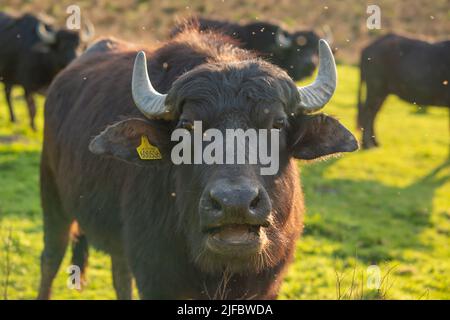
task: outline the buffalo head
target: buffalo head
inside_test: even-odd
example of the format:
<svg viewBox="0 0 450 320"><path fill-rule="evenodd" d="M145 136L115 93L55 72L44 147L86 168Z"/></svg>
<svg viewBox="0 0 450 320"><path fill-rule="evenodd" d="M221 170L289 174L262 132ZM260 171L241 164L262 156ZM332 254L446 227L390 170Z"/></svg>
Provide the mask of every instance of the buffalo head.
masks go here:
<svg viewBox="0 0 450 320"><path fill-rule="evenodd" d="M53 30L53 28L47 26L43 23L39 22L36 28L36 33L41 41L41 45L37 47L38 51L54 55L54 60L58 69L61 69L68 65L77 55L77 50L80 45L80 42L87 42L93 38L95 32L92 23L86 23L84 28L81 32L63 29Z"/></svg>

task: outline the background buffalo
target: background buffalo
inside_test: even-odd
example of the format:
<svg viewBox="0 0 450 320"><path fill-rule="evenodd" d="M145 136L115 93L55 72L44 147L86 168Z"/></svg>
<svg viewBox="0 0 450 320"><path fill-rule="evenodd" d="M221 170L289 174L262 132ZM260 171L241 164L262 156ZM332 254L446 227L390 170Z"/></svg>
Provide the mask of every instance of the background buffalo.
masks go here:
<svg viewBox="0 0 450 320"><path fill-rule="evenodd" d="M36 106L33 97L33 93L38 92L44 93L55 75L72 61L76 56L80 41L80 34L76 31L60 29L58 30L31 14L26 14L16 17L0 12L0 79L3 83L11 121L16 121L12 103L11 94L13 86L18 85L23 87L28 108L31 128L35 129ZM87 41L93 34L92 27L89 34L82 33L82 38Z"/></svg>
<svg viewBox="0 0 450 320"><path fill-rule="evenodd" d="M319 36L313 31L298 31L291 33L274 24L266 22L255 22L243 25L235 23L203 18L195 18L176 26L171 33L172 36L180 32L186 27L193 25L198 26L199 30L206 31L211 30L225 34L237 40L237 44L244 48L255 52L264 58L286 70L291 77L297 81L309 76L312 74L316 67Z"/></svg>
<svg viewBox="0 0 450 320"><path fill-rule="evenodd" d="M389 34L378 39L363 50L361 54L360 71L360 83L358 93L358 124L362 131L363 148L371 148L378 145L374 128L374 121L386 98L389 94L393 94L411 103L418 105L431 105L447 107L450 114L450 41L431 43L420 40L413 39L393 34ZM366 86L365 98L361 97L364 85Z"/></svg>

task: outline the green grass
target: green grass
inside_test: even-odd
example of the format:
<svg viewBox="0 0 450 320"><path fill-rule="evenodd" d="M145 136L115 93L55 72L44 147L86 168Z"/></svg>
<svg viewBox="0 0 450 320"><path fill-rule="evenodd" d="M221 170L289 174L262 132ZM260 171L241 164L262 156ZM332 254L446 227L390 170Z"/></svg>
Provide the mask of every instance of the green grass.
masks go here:
<svg viewBox="0 0 450 320"><path fill-rule="evenodd" d="M307 210L305 233L299 242L295 262L291 265L279 296L284 299L386 298L391 299L450 299L450 162L446 161L449 143L447 110L431 107L427 114L414 114L415 107L391 96L386 102L377 122L377 134L382 146L375 150L359 152L317 163L298 163L302 171L302 182L306 196ZM7 120L7 110L3 96L0 97L0 298L4 297L4 283L7 273L5 269L8 252L10 260L8 299L30 299L35 297L39 278L39 255L42 248L42 226L39 200L38 171L42 131L42 99L39 100L38 134L28 130L26 108L17 88L15 103L20 124L11 125ZM53 291L55 299L114 299L111 282L109 258L102 253L91 250L87 289L80 293L66 288L68 255L56 280ZM358 80L358 71L355 67L339 66L340 81L336 95L326 109L327 113L337 116L348 127L354 131L356 89ZM367 289L367 266L378 265L384 278L381 291ZM340 293L335 289L340 282Z"/></svg>

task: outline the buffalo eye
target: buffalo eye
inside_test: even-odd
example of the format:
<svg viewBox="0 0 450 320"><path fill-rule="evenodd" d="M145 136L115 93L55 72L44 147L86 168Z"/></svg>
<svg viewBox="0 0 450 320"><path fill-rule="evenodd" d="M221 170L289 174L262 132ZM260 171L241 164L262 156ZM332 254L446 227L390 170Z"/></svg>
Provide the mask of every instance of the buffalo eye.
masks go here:
<svg viewBox="0 0 450 320"><path fill-rule="evenodd" d="M273 124L273 128L276 129L281 129L285 128L286 124L286 119L284 118L278 118L277 120L276 118Z"/></svg>
<svg viewBox="0 0 450 320"><path fill-rule="evenodd" d="M177 128L181 128L185 129L189 131L192 131L194 126L192 121L191 121L187 119L180 119L177 125Z"/></svg>

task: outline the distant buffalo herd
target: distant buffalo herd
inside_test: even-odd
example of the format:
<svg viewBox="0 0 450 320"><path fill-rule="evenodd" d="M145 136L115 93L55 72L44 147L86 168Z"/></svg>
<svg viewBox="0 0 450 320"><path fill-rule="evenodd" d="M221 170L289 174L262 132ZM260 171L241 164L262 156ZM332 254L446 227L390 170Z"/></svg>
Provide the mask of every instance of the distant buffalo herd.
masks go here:
<svg viewBox="0 0 450 320"><path fill-rule="evenodd" d="M11 98L12 85L23 86L33 129L36 110L32 96L36 92L47 94L44 112L44 137L40 171L41 197L44 219L44 247L41 258L41 276L38 299L50 299L52 284L72 236L72 263L78 266L83 277L87 264L89 244L111 255L114 288L119 299L132 299L131 283L134 277L141 299L212 299L275 299L287 267L293 258L296 241L303 229L304 202L295 159L311 160L359 149L355 137L337 119L318 112L332 99L337 83L336 67L332 48L313 31L289 32L274 24L261 22L244 25L201 18L188 20L175 26L170 33L170 39L155 50L111 38L100 39L79 56L83 42L92 39L94 29L87 24L83 31L60 30L30 13L17 18L0 12L0 78L4 85L11 121L16 121ZM432 44L395 35L386 35L363 50L361 57L361 81L358 96L358 127L362 129L362 146L367 149L378 145L374 131L374 119L387 95L394 94L407 101L418 104L450 107L450 41ZM193 165L175 165L170 161L173 142L170 135L176 128L191 132L195 121L202 121L203 126L222 132L229 129L265 129L279 133L279 170L275 175L265 176L258 174L261 164ZM153 158L144 158L137 151L145 140L157 153ZM310 85L298 87L296 81L312 75L318 64L318 74ZM367 93L361 98L364 85Z"/></svg>

